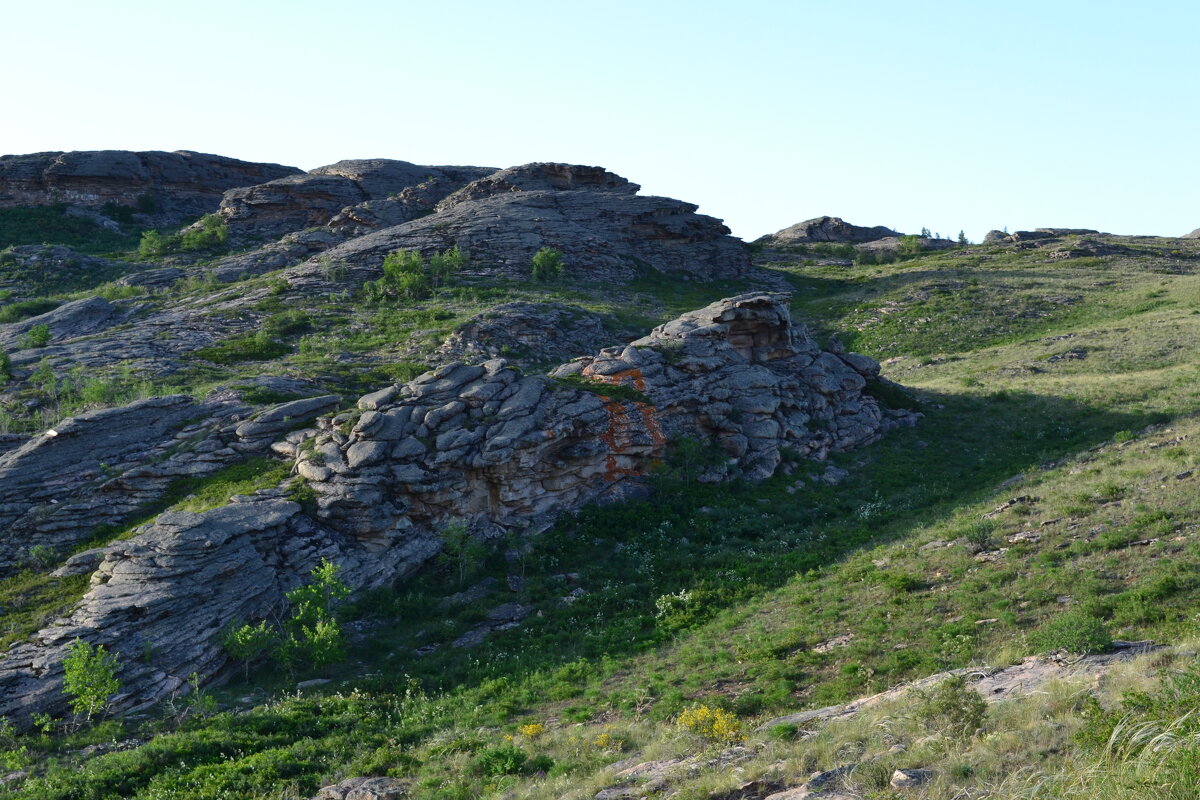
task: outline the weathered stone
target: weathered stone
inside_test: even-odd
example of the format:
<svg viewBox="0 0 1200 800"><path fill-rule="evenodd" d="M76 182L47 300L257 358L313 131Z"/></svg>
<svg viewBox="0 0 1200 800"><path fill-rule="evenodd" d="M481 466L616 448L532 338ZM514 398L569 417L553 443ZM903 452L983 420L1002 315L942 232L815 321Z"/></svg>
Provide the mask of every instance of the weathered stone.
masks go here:
<svg viewBox="0 0 1200 800"><path fill-rule="evenodd" d="M917 788L929 782L934 777L935 773L933 770L925 769L897 769L893 773L888 784L894 788L901 789Z"/></svg>
<svg viewBox="0 0 1200 800"><path fill-rule="evenodd" d="M372 777L368 778L351 778L334 785L322 788L312 800L402 800L407 797L407 784L399 779L382 777Z"/></svg>
<svg viewBox="0 0 1200 800"><path fill-rule="evenodd" d="M385 201L389 196L440 176L447 192L494 170L490 168L446 168L453 171L451 175L437 167L421 166L402 161L383 159L341 161L303 174L290 175L256 185L249 185L226 192L221 201L220 212L235 236L274 237L330 222L338 213L371 201ZM347 228L343 220L338 228Z"/></svg>
<svg viewBox="0 0 1200 800"><path fill-rule="evenodd" d="M799 244L822 243L847 243L856 244L874 241L889 237L901 236L898 232L884 226L865 227L853 225L837 217L824 216L803 221L770 235L762 237L755 242L774 247Z"/></svg>
<svg viewBox="0 0 1200 800"><path fill-rule="evenodd" d="M719 220L696 214L697 206L672 199L637 195L638 186L599 167L538 163L503 170L473 182L442 200L433 214L357 237L328 251L323 258L355 268L354 280L377 273L385 255L398 249L415 249L427 255L458 245L471 259L474 271L528 279L532 257L540 248L549 247L563 252L567 274L597 280L629 279L644 265L663 272L681 273L707 280L742 276L751 268L748 250ZM297 276L307 280L321 278L322 265L315 261L297 268Z"/></svg>
<svg viewBox="0 0 1200 800"><path fill-rule="evenodd" d="M163 222L181 222L216 210L223 192L236 187L253 185L299 172L296 168L272 164L246 162L220 156L191 152L72 151L0 156L0 207L46 205L62 202L79 206L99 207L107 203L136 208L155 206L154 216Z"/></svg>
<svg viewBox="0 0 1200 800"><path fill-rule="evenodd" d="M568 360L582 353L593 352L614 339L635 337L612 333L620 327L615 320L595 313L554 303L515 302L499 305L464 323L442 344L434 356L439 360L474 360L501 356L514 363L533 364Z"/></svg>
<svg viewBox="0 0 1200 800"><path fill-rule="evenodd" d="M785 451L820 460L829 452L861 446L877 439L887 427L916 419L905 411L885 411L865 390L867 376L878 370L873 360L822 353L801 326L792 324L785 295L749 294L720 301L664 325L630 346L607 349L554 370L553 376L576 375L595 388L590 391L537 376L519 377L499 359L476 368L452 363L415 379L392 396L386 414L367 410L346 440L333 431L319 436L314 450L299 455L300 474L317 476L318 516L324 523L366 539L391 536L403 522L416 531L436 532L457 521L474 527L543 525L558 511L636 490L649 465L663 457L670 436L686 435L717 442L729 460L701 477L712 482L738 473L757 481L773 474ZM604 396L606 384L642 394L644 402ZM396 425L380 425L378 420L395 416ZM358 482L373 475L369 490Z"/></svg>
<svg viewBox="0 0 1200 800"><path fill-rule="evenodd" d="M300 505L280 498L241 498L227 506L202 513L168 512L133 538L108 547L87 595L70 615L9 650L0 662L0 713L24 728L32 713L59 713L67 702L62 690L62 660L75 638L104 646L119 655L122 693L111 702L116 711L132 709L187 689L187 675L211 676L227 662L221 632L234 620L253 621L267 618L284 608L286 592L295 587L324 558L340 565L342 580L359 588L377 586L407 572L438 550L434 539L409 536L406 546L377 551L354 539L315 526L300 514Z"/></svg>
<svg viewBox="0 0 1200 800"><path fill-rule="evenodd" d="M66 303L51 311L13 323L0 325L0 347L7 349L20 346L25 335L35 326L44 325L48 327L51 341L61 341L95 333L117 323L121 316L111 302L98 297L91 297Z"/></svg>

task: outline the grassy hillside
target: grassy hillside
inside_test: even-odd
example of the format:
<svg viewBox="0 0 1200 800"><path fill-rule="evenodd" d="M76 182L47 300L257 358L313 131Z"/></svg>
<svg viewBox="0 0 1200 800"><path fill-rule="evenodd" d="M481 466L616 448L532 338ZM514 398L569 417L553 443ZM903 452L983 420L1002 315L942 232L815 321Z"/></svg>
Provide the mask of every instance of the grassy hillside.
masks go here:
<svg viewBox="0 0 1200 800"><path fill-rule="evenodd" d="M1192 797L1198 772L1193 749L1168 746L1196 732L1187 712L1199 695L1193 642L1200 599L1200 534L1195 442L1200 434L1200 249L1176 241L1120 239L1102 257L1053 258L1050 250L976 247L883 266L809 266L773 262L772 269L795 288L794 312L818 334L885 361L885 374L909 389L885 400L920 407L922 423L832 462L850 473L834 486L825 464L801 462L761 486L704 487L690 481L686 463L668 465L654 501L587 510L531 542L505 541L486 553L450 553L438 568L343 609L344 624L354 631L347 659L320 676L254 668L219 691L184 698L161 714L0 739L0 767L34 772L11 796L32 798L305 797L343 776L390 775L408 780L414 798L586 798L615 783L613 766L680 758L688 767L661 792L678 798L761 797L732 789L756 778L762 787L799 785L812 772L857 763L846 782L865 798L915 796L887 786L894 768L936 768L920 797ZM908 698L844 722L754 732L771 716L845 701L939 671L977 664L1005 664L1076 642L1079 631L1176 645L1115 672L1091 702L1083 685L1058 685L1030 699L993 706L977 720L966 694ZM607 300L587 288L554 293L646 325L733 289L648 281ZM352 319L384 311L331 306L316 328L334 339L344 318L368 364L395 346L368 338L374 330L398 336L429 321L358 325ZM450 644L487 621L489 610L515 601L532 611L519 626L491 632L474 648ZM479 293L444 296L419 311L440 326L487 302ZM294 366L327 353L298 346L274 363ZM522 296L528 289L500 287L486 298ZM297 691L296 682L316 676L331 682Z"/></svg>

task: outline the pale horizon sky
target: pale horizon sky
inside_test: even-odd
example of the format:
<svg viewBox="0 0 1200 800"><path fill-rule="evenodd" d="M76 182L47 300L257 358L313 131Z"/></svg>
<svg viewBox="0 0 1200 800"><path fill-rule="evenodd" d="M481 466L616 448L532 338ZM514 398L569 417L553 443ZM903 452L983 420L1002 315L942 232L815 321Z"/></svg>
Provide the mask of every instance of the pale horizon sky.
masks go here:
<svg viewBox="0 0 1200 800"><path fill-rule="evenodd" d="M694 202L748 240L824 213L858 224L981 238L991 228L1085 227L1123 234L1182 235L1200 226L1200 163L1193 155L1200 112L1194 99L1200 56L1196 41L1200 3L1010 2L653 2L388 2L369 0L339 6L307 0L211 0L201 4L68 0L6 7L0 153L101 149L192 150L311 168L348 158L394 158L424 164L471 164L504 167L539 160L601 165L655 193Z"/></svg>

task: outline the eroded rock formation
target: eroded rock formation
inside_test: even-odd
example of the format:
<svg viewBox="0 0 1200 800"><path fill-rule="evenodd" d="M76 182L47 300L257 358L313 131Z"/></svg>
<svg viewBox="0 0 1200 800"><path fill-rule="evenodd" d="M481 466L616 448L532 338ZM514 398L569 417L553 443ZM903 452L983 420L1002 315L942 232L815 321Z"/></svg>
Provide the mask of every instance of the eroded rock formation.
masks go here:
<svg viewBox="0 0 1200 800"><path fill-rule="evenodd" d="M550 377L523 376L499 358L480 365L451 364L403 386L391 387L360 399L362 414L347 434L328 423L312 449L301 454L298 469L319 496L319 520L385 549L405 540L411 531L463 521L485 530L492 526L525 526L552 512L627 491L663 455L671 437L688 435L716 441L729 461L711 479L738 473L756 481L771 476L788 450L796 457L818 458L876 440L891 422L865 386L878 375L879 365L867 357L823 352L789 316L786 295L758 293L723 300L655 329L649 336L557 368ZM622 387L606 394L605 384Z"/></svg>
<svg viewBox="0 0 1200 800"><path fill-rule="evenodd" d="M414 249L429 254L457 245L471 257L474 271L527 279L533 254L545 246L564 252L568 276L597 280L626 280L645 268L685 274L704 280L739 277L750 270L749 250L718 219L696 214L697 206L677 200L637 195L639 186L599 167L549 163L538 163L502 170L470 183L441 200L428 215L359 236L329 250L320 259L377 271L385 255L398 249ZM312 262L306 271L319 274L321 264Z"/></svg>
<svg viewBox="0 0 1200 800"><path fill-rule="evenodd" d="M867 388L880 369L869 357L823 351L789 315L787 294L753 293L723 300L660 326L645 338L561 365L548 376L522 374L498 358L476 365L455 363L360 398L357 411L319 419L317 429L292 430L298 420L331 407L335 398L312 398L274 407L250 419L181 427L179 421L198 410L187 398L163 398L80 418L0 458L10 530L40 531L47 521L61 530L81 530L80 519L99 520L107 488L210 469L227 454L258 452L264 444L295 459L297 473L317 495L314 519L276 488L202 514L167 512L132 536L70 560L68 570L93 573L90 588L74 611L0 657L0 712L24 726L32 713L62 710L61 661L75 638L104 645L121 656L124 694L114 702L117 709L133 708L179 691L190 673L211 676L225 664L220 633L235 620L256 621L281 610L286 595L323 557L340 564L345 582L356 588L377 586L413 571L437 554L446 526L463 523L480 535L543 529L563 509L644 490L643 476L666 455L673 437L690 436L710 441L722 454L701 478L714 481L738 474L757 481L771 476L784 458L815 458L875 441L889 426L914 421L913 414L882 409ZM170 443L192 447L193 457L180 457ZM63 462L79 465L71 476L61 476Z"/></svg>
<svg viewBox="0 0 1200 800"><path fill-rule="evenodd" d="M496 170L488 167L434 167L387 159L344 160L306 173L291 175L257 185L229 190L221 200L220 211L234 236L274 238L309 227L325 225L339 214L339 228L370 228L378 212L372 212L372 203L379 203L384 217L400 215L396 222L406 221L429 210L436 201L471 181ZM400 201L387 199L420 185L424 185L424 193L411 194ZM431 193L437 197L427 205L413 201Z"/></svg>
<svg viewBox="0 0 1200 800"><path fill-rule="evenodd" d="M0 207L31 206L65 203L78 206L97 207L109 203L127 207L151 209L165 221L181 222L216 210L224 192L235 187L254 185L300 172L295 168L276 164L247 162L225 157L188 151L163 152L97 151L72 151L0 156Z"/></svg>
<svg viewBox="0 0 1200 800"><path fill-rule="evenodd" d="M252 415L252 408L233 397L200 403L185 395L147 398L123 407L93 411L74 417L0 455L0 576L31 560L35 547L61 554L92 537L101 526L118 524L135 511L159 497L175 478L203 476L250 455L268 453L273 442L293 426L337 406L336 395L285 402ZM72 570L79 573L98 562L103 554L92 552L79 556Z"/></svg>
<svg viewBox="0 0 1200 800"><path fill-rule="evenodd" d="M762 237L756 241L770 247L827 242L857 244L875 241L889 237L900 237L900 233L884 226L864 227L851 224L838 217L824 216L807 220L785 228L771 235Z"/></svg>

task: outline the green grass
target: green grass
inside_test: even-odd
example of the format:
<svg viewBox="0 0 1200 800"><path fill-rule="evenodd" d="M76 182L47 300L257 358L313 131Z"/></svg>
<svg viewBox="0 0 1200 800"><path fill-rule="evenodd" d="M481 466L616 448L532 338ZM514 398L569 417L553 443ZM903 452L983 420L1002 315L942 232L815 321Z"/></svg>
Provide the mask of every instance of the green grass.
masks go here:
<svg viewBox="0 0 1200 800"><path fill-rule="evenodd" d="M926 415L916 428L892 431L880 444L835 458L852 476L836 487L808 478L824 466L806 463L761 485L696 486L667 473L655 499L584 510L519 548L502 540L464 576L444 565L357 599L344 620L364 629L327 691L297 698L292 683L266 672L219 695L241 711L188 722L127 722L127 735L158 734L146 746L85 759L57 740L30 742L45 777L26 786L25 797L306 796L340 776L390 774L408 779L417 796L436 798L590 796L604 786L604 766L622 759L704 755L709 745L679 729L674 717L697 702L729 711L748 729L772 715L846 700L937 671L977 663L1005 663L1060 644L1071 613L1120 638L1194 639L1200 595L1200 505L1190 474L1200 456L1200 280L1168 255L1138 248L1114 257L1049 263L1040 251L974 248L881 267L781 268L798 289L793 309L823 337L837 333L849 347L888 361L884 373L906 388L886 392L889 405L914 405ZM1194 779L1188 764L1152 759L1127 735L1121 749L1104 750L1078 689L1054 689L1030 702L989 709L984 735L941 739L934 718L891 706L804 739L753 735L745 773L705 769L688 778L680 797L708 797L781 761L794 786L810 772L859 759L854 787L883 798L891 768L945 767L926 797L942 800L976 789L982 796L1143 797L1147 787ZM332 348L369 358L394 353L395 337L456 321L488 301L536 296L504 287L454 288L423 308L325 309L312 347L288 358L317 365ZM608 301L584 288L531 290L657 321L734 291L649 277ZM1167 703L1121 704L1122 687L1156 692L1153 667L1144 663L1099 693L1109 737L1126 713L1163 727L1173 720ZM464 652L446 644L481 622L490 606L516 599L537 609L524 623ZM524 587L460 606L439 606L439 599L490 575L502 583L509 573L524 576ZM546 773L488 767L514 746ZM546 733L528 737L518 726L544 722ZM343 330L352 334L351 346L334 344Z"/></svg>
<svg viewBox="0 0 1200 800"><path fill-rule="evenodd" d="M129 250L137 246L137 233L120 234L105 230L88 220L66 216L64 206L39 206L0 209L0 249L15 245L44 244L61 244L86 253L107 253Z"/></svg>

